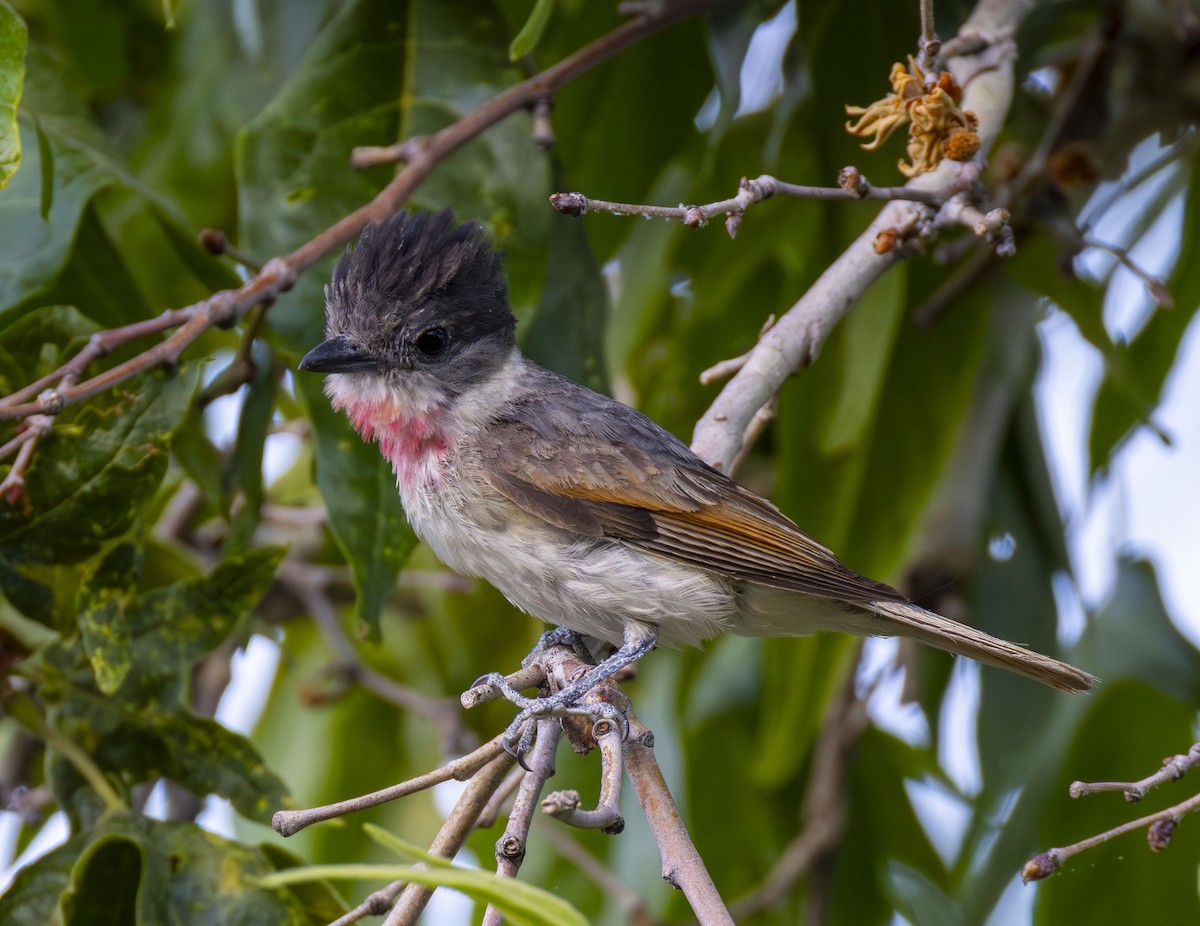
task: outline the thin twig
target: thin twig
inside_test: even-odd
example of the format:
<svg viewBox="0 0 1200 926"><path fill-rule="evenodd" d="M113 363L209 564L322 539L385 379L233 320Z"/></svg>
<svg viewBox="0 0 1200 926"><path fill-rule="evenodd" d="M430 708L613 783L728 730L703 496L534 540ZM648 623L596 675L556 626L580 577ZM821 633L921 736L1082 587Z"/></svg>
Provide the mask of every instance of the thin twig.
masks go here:
<svg viewBox="0 0 1200 926"><path fill-rule="evenodd" d="M936 34L935 27L933 5L933 0L920 0L919 4L921 23L921 33L918 44L921 68L927 72L936 72L935 66L941 49L941 43Z"/></svg>
<svg viewBox="0 0 1200 926"><path fill-rule="evenodd" d="M1024 883L1045 878L1059 869L1073 856L1132 831L1148 828L1148 845L1154 851L1162 851L1167 848L1177 825L1188 815L1200 809L1200 793L1165 810L1133 820L1068 846L1050 849L1035 856L1022 867L1021 875ZM1200 743L1196 743L1184 754L1166 757L1159 771L1138 781L1126 782L1073 782L1068 790L1072 798L1080 798L1094 793L1121 792L1129 802L1138 802L1152 789L1181 778L1190 770L1200 765Z"/></svg>
<svg viewBox="0 0 1200 926"><path fill-rule="evenodd" d="M1109 841L1124 834L1149 827L1148 840L1151 850L1161 851L1167 847L1174 830L1184 817L1200 809L1200 793L1182 802L1157 813L1142 817L1065 847L1050 849L1033 857L1021 870L1022 879L1025 883L1046 878L1060 868L1071 858L1081 852Z"/></svg>
<svg viewBox="0 0 1200 926"><path fill-rule="evenodd" d="M527 771L519 766L511 771L504 781L496 790L477 820L477 827L481 829L490 828L501 815L505 813L505 805L512 796Z"/></svg>
<svg viewBox="0 0 1200 926"><path fill-rule="evenodd" d="M530 826L545 783L555 773L555 753L561 734L561 727L556 719L545 718L537 721L537 733L534 747L529 757L527 773L521 778L513 808L504 832L497 841L495 851L497 876L515 878L525 857ZM482 920L483 926L502 926L503 914L495 906L489 905Z"/></svg>
<svg viewBox="0 0 1200 926"><path fill-rule="evenodd" d="M449 780L466 780L503 754L502 735L498 735L472 752L422 775L371 793L331 804L300 810L282 810L275 813L272 819L272 827L282 836L291 836L312 824L358 811L422 791Z"/></svg>
<svg viewBox="0 0 1200 926"><path fill-rule="evenodd" d="M622 741L624 732L611 719L601 719L594 724L592 733L601 753L601 787L596 809L582 811L580 794L574 790L557 791L547 796L541 806L542 811L566 824L582 829L599 829L608 834L617 834L624 830L624 821L620 812L620 800L623 765Z"/></svg>
<svg viewBox="0 0 1200 926"><path fill-rule="evenodd" d="M1161 308L1173 308L1174 300L1165 282L1149 273L1133 260L1125 248L1087 236L1081 236L1080 243L1086 247L1102 250L1110 254L1124 267L1144 282L1150 295Z"/></svg>
<svg viewBox="0 0 1200 926"><path fill-rule="evenodd" d="M704 461L727 472L743 447L748 426L755 415L781 387L787 377L816 358L833 328L871 285L904 256L902 248L876 249L876 237L921 224L924 203L894 202L886 204L865 231L837 258L753 349L742 368L734 375L697 423L691 447ZM961 106L978 114L981 140L985 147L993 141L1011 103L1013 83L1011 59L999 67L979 75L966 88ZM981 4L963 28L993 33L1012 32L1029 11L1027 3ZM978 177L978 163L946 161L933 171L910 180L906 188L937 192L963 180L966 173Z"/></svg>
<svg viewBox="0 0 1200 926"><path fill-rule="evenodd" d="M1069 791L1071 798L1079 798L1095 793L1115 791L1123 792L1128 802L1138 802L1151 790L1164 784L1180 779L1190 770L1200 764L1200 742L1192 745L1188 753L1169 757L1163 760L1162 768L1157 772L1143 779L1132 782L1090 782L1076 781L1071 784Z"/></svg>
<svg viewBox="0 0 1200 926"><path fill-rule="evenodd" d="M480 814L504 779L515 760L506 753L502 753L472 777L468 786L430 846L430 853L453 859L474 827ZM411 883L404 888L382 926L413 926L433 894L433 888Z"/></svg>
<svg viewBox="0 0 1200 926"><path fill-rule="evenodd" d="M25 429L0 448L0 460L4 459L16 449L17 455L9 471L0 483L0 497L10 504L16 503L25 490L25 474L32 460L34 450L39 440L51 430L53 417L45 415L35 415L27 419Z"/></svg>
<svg viewBox="0 0 1200 926"><path fill-rule="evenodd" d="M551 194L551 206L565 215L577 217L592 211L600 211L618 215L636 215L680 220L685 226L694 228L703 227L714 217L743 215L748 207L777 195L809 199L847 201L913 201L936 207L945 202L947 197L944 191L921 189L910 187L873 187L863 178L857 188L804 186L783 182L769 175L762 175L754 179L741 178L738 193L732 198L700 205L671 207L642 204L617 203L588 197L579 192Z"/></svg>
<svg viewBox="0 0 1200 926"><path fill-rule="evenodd" d="M627 773L658 845L662 861L662 877L670 884L683 892L701 926L733 926L734 921L719 894L703 860L689 836L652 750L653 737L635 721L631 721L631 733L624 750Z"/></svg>

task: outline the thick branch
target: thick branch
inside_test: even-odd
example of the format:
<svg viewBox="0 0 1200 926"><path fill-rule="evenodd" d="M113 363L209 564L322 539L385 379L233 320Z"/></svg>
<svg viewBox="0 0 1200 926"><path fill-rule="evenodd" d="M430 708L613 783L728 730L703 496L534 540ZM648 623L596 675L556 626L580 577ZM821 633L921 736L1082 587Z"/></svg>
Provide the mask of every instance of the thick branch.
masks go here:
<svg viewBox="0 0 1200 926"><path fill-rule="evenodd" d="M744 436L753 417L776 393L790 374L815 360L832 329L869 286L899 260L902 252L892 247L879 254L877 238L918 226L923 219L924 204L893 202L885 206L869 226L757 343L744 363L696 425L691 447L709 463L728 472L744 445ZM981 140L987 145L1003 123L1011 101L1013 80L1011 59L1005 65L978 75L967 87L962 106L978 114ZM1011 32L1028 11L1028 3L1000 3L984 0L964 28L993 33ZM959 179L964 171L978 170L973 162L943 161L935 171L912 179L906 187L927 191L941 189Z"/></svg>

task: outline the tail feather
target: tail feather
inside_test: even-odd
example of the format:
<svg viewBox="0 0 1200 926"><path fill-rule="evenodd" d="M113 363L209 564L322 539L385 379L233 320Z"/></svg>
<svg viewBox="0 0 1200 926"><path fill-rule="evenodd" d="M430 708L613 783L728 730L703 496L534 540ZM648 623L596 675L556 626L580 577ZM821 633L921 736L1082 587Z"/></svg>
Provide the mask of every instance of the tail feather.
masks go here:
<svg viewBox="0 0 1200 926"><path fill-rule="evenodd" d="M1086 692L1098 685L1098 679L1090 674L1060 661L995 637L975 628L906 602L881 600L870 603L870 609L890 626L873 628L868 632L879 635L902 635L936 647L1023 675L1029 678L1068 692Z"/></svg>

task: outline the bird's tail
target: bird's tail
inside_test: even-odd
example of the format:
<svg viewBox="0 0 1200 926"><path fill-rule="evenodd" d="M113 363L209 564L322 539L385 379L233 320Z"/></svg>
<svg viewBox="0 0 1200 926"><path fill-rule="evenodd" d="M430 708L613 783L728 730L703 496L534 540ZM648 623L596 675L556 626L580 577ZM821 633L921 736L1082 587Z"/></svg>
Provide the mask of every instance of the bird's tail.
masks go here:
<svg viewBox="0 0 1200 926"><path fill-rule="evenodd" d="M1090 674L1060 661L995 637L975 628L906 602L879 600L871 603L868 607L889 626L878 626L868 632L879 635L902 635L936 647L1014 672L1064 691L1085 692L1098 685L1098 679Z"/></svg>

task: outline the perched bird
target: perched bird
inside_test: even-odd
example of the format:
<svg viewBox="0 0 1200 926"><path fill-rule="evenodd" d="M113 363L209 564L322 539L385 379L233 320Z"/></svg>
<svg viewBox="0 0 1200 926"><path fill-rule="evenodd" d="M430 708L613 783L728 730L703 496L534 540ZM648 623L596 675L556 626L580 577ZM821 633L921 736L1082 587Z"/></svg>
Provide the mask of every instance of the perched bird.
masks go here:
<svg viewBox="0 0 1200 926"><path fill-rule="evenodd" d="M597 682L643 656L657 643L696 644L719 633L784 637L824 630L909 637L1074 692L1088 691L1097 681L1081 670L922 608L889 586L854 573L771 504L699 459L685 444L637 411L526 360L517 347L502 262L477 224L455 224L448 211L433 215L401 213L364 231L356 247L342 256L326 289L327 337L303 358L299 369L328 374L325 391L365 440L374 441L394 469L402 504L414 530L448 566L467 576L487 578L515 605L553 624L619 647L578 682L546 700L505 693L522 708L505 739L511 750L527 720L568 708Z"/></svg>

